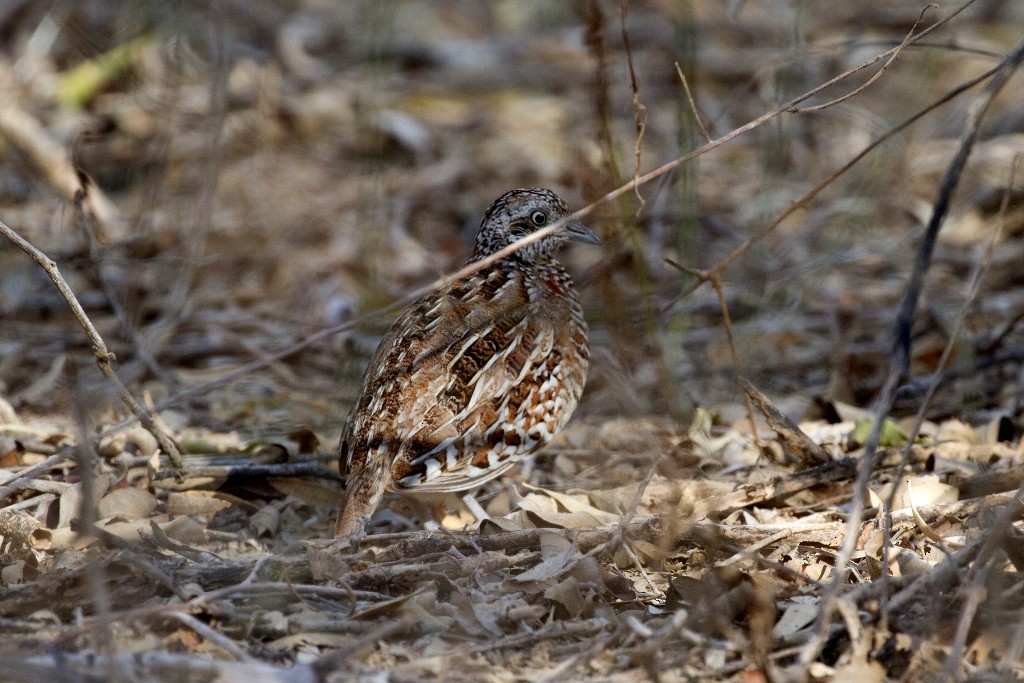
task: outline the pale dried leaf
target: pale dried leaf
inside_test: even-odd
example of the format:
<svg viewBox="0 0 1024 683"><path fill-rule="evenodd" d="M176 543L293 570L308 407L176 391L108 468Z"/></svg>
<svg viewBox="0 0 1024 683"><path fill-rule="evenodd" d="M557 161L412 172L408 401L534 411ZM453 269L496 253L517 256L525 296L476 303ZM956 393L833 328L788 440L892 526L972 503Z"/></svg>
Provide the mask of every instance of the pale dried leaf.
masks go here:
<svg viewBox="0 0 1024 683"><path fill-rule="evenodd" d="M79 516L81 511L82 497L82 483L79 482L66 489L60 496L59 503L59 513L57 525L57 529L70 528L71 522Z"/></svg>
<svg viewBox="0 0 1024 683"><path fill-rule="evenodd" d="M554 499L568 512L584 512L599 515L603 514L603 511L596 508L591 505L588 497L583 494L567 494L529 485L524 482L523 487Z"/></svg>
<svg viewBox="0 0 1024 683"><path fill-rule="evenodd" d="M569 576L547 588L544 592L544 597L561 605L568 614L569 618L575 618L581 615L585 607L585 602L576 577Z"/></svg>
<svg viewBox="0 0 1024 683"><path fill-rule="evenodd" d="M950 442L954 443L974 445L981 443L975 428L957 419L952 419L941 422L933 439L938 443Z"/></svg>
<svg viewBox="0 0 1024 683"><path fill-rule="evenodd" d="M932 474L925 474L905 477L900 481L893 504L893 511L905 509L913 505L922 505L948 503L956 502L959 498L959 493L956 487L940 482L938 475ZM876 491L872 490L871 504L877 506L888 500L892 490L892 484L881 488Z"/></svg>
<svg viewBox="0 0 1024 683"><path fill-rule="evenodd" d="M190 516L181 516L169 521L160 522L159 526L169 538L191 547L204 546L208 541L206 530L206 526Z"/></svg>
<svg viewBox="0 0 1024 683"><path fill-rule="evenodd" d="M113 490L101 498L97 505L97 514L99 518L111 518L117 516L121 516L127 519L141 519L147 517L156 509L158 502L155 496L146 490L132 487L126 487Z"/></svg>
<svg viewBox="0 0 1024 683"><path fill-rule="evenodd" d="M535 523L538 519L543 522L540 526L568 529L582 529L597 528L618 521L618 516L603 512L599 512L600 517L584 512L569 513L547 512L526 513L535 517Z"/></svg>
<svg viewBox="0 0 1024 683"><path fill-rule="evenodd" d="M524 583L534 581L546 581L561 575L567 567L579 554L576 548L571 545L561 552L548 557L536 566L514 577L515 582Z"/></svg>
<svg viewBox="0 0 1024 683"><path fill-rule="evenodd" d="M529 493L517 503L517 509L523 510L536 513L556 513L558 509L557 501L550 497L536 493Z"/></svg>
<svg viewBox="0 0 1024 683"><path fill-rule="evenodd" d="M879 683L886 680L886 673L884 668L878 661L869 661L860 657L856 657L852 661L836 666L831 683Z"/></svg>
<svg viewBox="0 0 1024 683"><path fill-rule="evenodd" d="M819 597L807 595L798 595L787 601L783 612L773 628L773 637L785 639L802 630L816 620L820 602Z"/></svg>
<svg viewBox="0 0 1024 683"><path fill-rule="evenodd" d="M231 507L231 503L215 496L207 495L208 492L175 492L169 494L167 500L167 515L171 518L196 515L213 515L220 511Z"/></svg>

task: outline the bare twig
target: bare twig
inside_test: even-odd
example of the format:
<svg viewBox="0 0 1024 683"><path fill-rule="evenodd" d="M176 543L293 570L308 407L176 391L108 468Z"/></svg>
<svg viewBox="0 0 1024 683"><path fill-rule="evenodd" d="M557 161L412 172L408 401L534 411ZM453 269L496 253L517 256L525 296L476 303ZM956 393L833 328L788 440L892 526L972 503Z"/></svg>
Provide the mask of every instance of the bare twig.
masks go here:
<svg viewBox="0 0 1024 683"><path fill-rule="evenodd" d="M798 526L792 525L744 548L739 552L719 562L716 566L722 567L737 563L742 560L753 557L758 554L761 550L795 534L806 534L810 532L831 530L835 529L835 523L823 523L819 524L803 525Z"/></svg>
<svg viewBox="0 0 1024 683"><path fill-rule="evenodd" d="M682 85L694 118L706 142L710 143L712 140L708 131L702 119L690 89L687 79L678 62L675 62L675 67L679 76Z"/></svg>
<svg viewBox="0 0 1024 683"><path fill-rule="evenodd" d="M741 383L745 380L740 359L736 348L727 301L725 295L720 273L715 273L710 280L712 285L716 292L723 318L723 326L725 330L731 356L738 379ZM756 444L762 445L758 434L757 425L750 396L744 391L744 401L751 427L751 433Z"/></svg>
<svg viewBox="0 0 1024 683"><path fill-rule="evenodd" d="M954 683L961 680L962 658L964 654L968 637L979 607L985 600L987 596L983 585L989 569L986 565L981 571L977 572L973 582L965 591L964 602L946 661L940 674L940 681L948 681Z"/></svg>
<svg viewBox="0 0 1024 683"><path fill-rule="evenodd" d="M707 282L717 273L723 272L746 253L750 248L773 232L787 218L799 210L807 207L818 194L861 161L865 157L883 143L908 127L927 114L988 79L1000 68L995 67L953 89L884 133L860 151L852 158L798 199L793 201L782 213L737 247L710 269L688 271L696 278L696 282L684 289L662 308L663 313L668 311Z"/></svg>
<svg viewBox="0 0 1024 683"><path fill-rule="evenodd" d="M44 474L64 461L73 457L70 447L63 447L59 452L30 467L25 468L19 472L17 477L0 487L0 502L25 487L28 482Z"/></svg>
<svg viewBox="0 0 1024 683"><path fill-rule="evenodd" d="M892 481L901 481L908 463L912 446L916 439L924 422L928 407L943 378L943 370L947 365L966 318L967 313L974 301L980 287L982 277L987 271L1005 224L1006 209L1014 186L1019 157L1015 157L1010 172L1010 178L1001 203L996 228L972 277L967 294L954 323L925 395L922 399L913 424L907 436L907 442L903 452L903 456ZM882 581L887 582L891 539L892 519L891 514L883 515ZM891 511L899 488L894 486L885 502L885 511ZM884 605L888 598L888 591L884 591L882 599L884 612Z"/></svg>
<svg viewBox="0 0 1024 683"><path fill-rule="evenodd" d="M241 595L291 595L295 589L303 594L316 595L338 601L349 598L353 594L359 597L374 595L364 591L353 592L329 586L313 585L296 585L283 582L266 582L262 583L234 584L206 592L184 601L146 605L119 612L86 617L81 623L64 631L57 640L58 644L105 627L114 622L130 622L137 619L151 619L158 616L169 615L177 612L194 613L215 608L218 601Z"/></svg>
<svg viewBox="0 0 1024 683"><path fill-rule="evenodd" d="M291 478L306 477L314 477L327 481L339 482L343 481L338 472L330 470L316 462L295 462L268 464L254 464L243 462L231 465L198 465L190 466L188 470L188 477L211 478L226 478L231 477L264 479L268 477L287 477ZM152 478L155 483L168 478L170 475L161 470L153 473Z"/></svg>
<svg viewBox="0 0 1024 683"><path fill-rule="evenodd" d="M812 106L799 108L794 107L788 111L794 113L808 113L825 109L848 100L852 98L865 90L878 80L887 69L897 58L901 52L908 44L924 15L930 9L937 8L937 4L931 3L923 9L918 19L911 28L902 42L898 45L893 53L874 75L863 84L845 95L821 104Z"/></svg>
<svg viewBox="0 0 1024 683"><path fill-rule="evenodd" d="M640 172L643 146L643 141L646 125L646 108L640 100L638 83L633 60L633 52L628 29L627 12L628 0L620 0L620 14L621 32L630 80L636 135L634 151L634 192L639 204L637 211L638 216L643 209L646 202L639 191L640 185L638 181Z"/></svg>
<svg viewBox="0 0 1024 683"><path fill-rule="evenodd" d="M93 237L102 233L102 226L98 221L94 213L89 211L87 205L88 198L94 193L99 192L99 188L85 175L80 177L81 184L80 191L75 193L74 202L79 214L82 230L89 255L89 263L99 284L125 335L132 344L136 355L166 386L173 387L178 383L173 376L162 368L136 332L125 309L106 275L102 261L102 256Z"/></svg>
<svg viewBox="0 0 1024 683"><path fill-rule="evenodd" d="M193 631L198 635L209 642L214 644L237 661L252 663L258 661L241 648L236 642L225 636L193 616L185 612L173 612L168 615Z"/></svg>
<svg viewBox="0 0 1024 683"><path fill-rule="evenodd" d="M56 653L31 657L5 657L0 660L0 667L11 680L43 680L68 681L110 680L112 672L117 672L115 680L189 680L258 681L266 683L315 683L326 679L309 664L294 663L284 666L252 661L239 662L203 659L194 653L175 653L160 651L141 652L98 653L90 652L84 654Z"/></svg>
<svg viewBox="0 0 1024 683"><path fill-rule="evenodd" d="M79 323L85 331L91 343L98 367L105 377L113 383L124 403L145 429L153 435L179 471L183 471L184 465L179 451L171 439L156 424L151 413L145 410L130 393L113 368L115 357L107 348L102 338L80 304L70 287L61 275L55 262L0 220L0 234L13 242L43 268L68 304Z"/></svg>
<svg viewBox="0 0 1024 683"><path fill-rule="evenodd" d="M833 611L836 597L848 574L848 564L857 543L858 531L863 515L873 455L879 444L882 424L892 407L899 383L909 366L912 323L925 276L938 234L976 138L980 124L994 98L1002 89L1024 59L1024 42L1021 42L997 68L991 80L971 105L960 146L943 179L928 226L917 253L913 270L897 318L889 373L876 401L873 426L867 441L855 484L845 541L837 557L833 580L823 597L814 634L801 653L800 663L806 667L816 658L824 641L825 632Z"/></svg>

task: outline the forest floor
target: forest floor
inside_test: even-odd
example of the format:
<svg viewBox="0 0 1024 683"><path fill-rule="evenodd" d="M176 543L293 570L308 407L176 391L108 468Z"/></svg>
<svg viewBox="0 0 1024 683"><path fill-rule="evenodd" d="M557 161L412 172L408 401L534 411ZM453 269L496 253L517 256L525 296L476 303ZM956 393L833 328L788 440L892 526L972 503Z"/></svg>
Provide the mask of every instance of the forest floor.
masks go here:
<svg viewBox="0 0 1024 683"><path fill-rule="evenodd" d="M1024 679L1024 445L1024 74L1020 74L1024 4L1010 0L915 2L616 2L52 3L24 1L0 10L0 448L0 680L552 681L1010 681ZM508 188L555 188L604 242L565 251L591 330L592 367L574 419L539 456L477 492L491 519L477 524L458 502L389 498L358 541L330 539L340 491L335 447L367 361L401 301L464 263L484 209ZM52 258L69 289L62 295L43 266ZM105 378L101 342L115 357ZM168 455L184 454L181 477Z"/></svg>

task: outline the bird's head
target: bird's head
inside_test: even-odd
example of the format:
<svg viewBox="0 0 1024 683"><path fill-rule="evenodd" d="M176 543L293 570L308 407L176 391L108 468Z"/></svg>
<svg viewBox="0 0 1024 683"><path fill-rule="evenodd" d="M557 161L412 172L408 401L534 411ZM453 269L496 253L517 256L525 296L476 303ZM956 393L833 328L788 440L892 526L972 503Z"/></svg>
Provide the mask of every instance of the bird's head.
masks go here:
<svg viewBox="0 0 1024 683"><path fill-rule="evenodd" d="M563 200L552 191L542 188L512 190L499 197L486 212L477 234L474 260L494 253L525 236L568 216L572 213ZM551 259L559 248L569 241L577 241L593 244L600 244L600 240L594 232L579 222L568 222L551 234L527 245L516 252L518 259L527 262L542 262Z"/></svg>

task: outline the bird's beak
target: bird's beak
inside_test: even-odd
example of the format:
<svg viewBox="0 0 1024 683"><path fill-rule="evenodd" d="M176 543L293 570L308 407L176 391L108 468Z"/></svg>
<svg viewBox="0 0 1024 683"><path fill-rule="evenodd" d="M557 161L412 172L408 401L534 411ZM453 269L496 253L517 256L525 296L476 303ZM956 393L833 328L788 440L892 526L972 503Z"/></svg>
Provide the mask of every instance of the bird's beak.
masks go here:
<svg viewBox="0 0 1024 683"><path fill-rule="evenodd" d="M581 223L569 223L562 228L567 234L569 239L573 241L577 241L589 244L598 245L602 243L598 235Z"/></svg>

